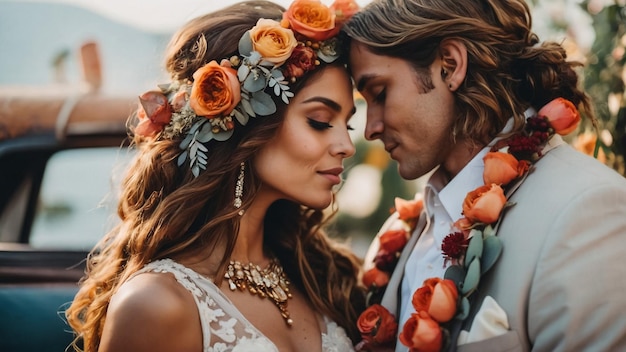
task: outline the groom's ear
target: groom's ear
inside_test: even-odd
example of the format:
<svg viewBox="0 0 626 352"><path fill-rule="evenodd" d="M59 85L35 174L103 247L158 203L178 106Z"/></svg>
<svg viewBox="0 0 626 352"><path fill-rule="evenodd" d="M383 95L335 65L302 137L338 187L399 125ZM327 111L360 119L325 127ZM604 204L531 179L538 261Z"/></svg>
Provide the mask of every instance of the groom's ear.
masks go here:
<svg viewBox="0 0 626 352"><path fill-rule="evenodd" d="M462 83L466 77L467 69L467 49L463 42L457 39L448 38L443 40L440 44L440 50L442 70L442 78L451 91L455 91Z"/></svg>

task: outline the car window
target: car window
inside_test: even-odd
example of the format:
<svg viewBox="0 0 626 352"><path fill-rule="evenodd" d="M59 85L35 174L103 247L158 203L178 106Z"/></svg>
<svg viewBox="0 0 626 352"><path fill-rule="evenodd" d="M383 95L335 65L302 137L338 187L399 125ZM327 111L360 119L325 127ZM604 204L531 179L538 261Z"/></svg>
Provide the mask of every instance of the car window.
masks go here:
<svg viewBox="0 0 626 352"><path fill-rule="evenodd" d="M45 248L83 250L88 250L109 230L117 223L116 208L120 190L119 185L133 153L125 148L107 147L109 148L92 148L65 150L55 153L48 161L44 174L29 243L36 248Z"/></svg>

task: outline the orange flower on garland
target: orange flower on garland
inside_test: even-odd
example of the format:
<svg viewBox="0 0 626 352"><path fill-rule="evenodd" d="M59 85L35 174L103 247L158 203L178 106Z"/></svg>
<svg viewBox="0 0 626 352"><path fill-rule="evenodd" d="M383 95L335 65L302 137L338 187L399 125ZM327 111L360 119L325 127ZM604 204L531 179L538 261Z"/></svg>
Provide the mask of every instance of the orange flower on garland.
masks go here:
<svg viewBox="0 0 626 352"><path fill-rule="evenodd" d="M566 134L574 130L580 121L580 116L572 103L562 98L556 98L539 111L538 115L528 118L522 132L497 142L490 152L485 155L484 160L485 167L483 177L485 184L468 193L463 202L463 216L452 225L458 230L445 237L442 243L442 253L445 258L445 263L451 263L444 274L444 278L431 278L424 281L424 285L416 290L412 298L412 303L415 311L405 323L399 335L399 341L413 351L439 351L448 347L456 336L449 336L449 325L456 319L463 321L469 314L470 307L469 298L477 289L480 282L480 277L494 265L502 252L502 242L495 235L494 227L501 218L505 208L510 205L505 195L505 189L515 180L521 179L531 171L531 164L539 159L547 141L556 133ZM381 346L364 337L364 341L356 345L358 351L366 351L369 347ZM411 220L401 219L405 222L416 221L422 209L417 212L410 211ZM377 262L390 255L381 249L377 257ZM400 202L396 202L396 208L402 208L405 214L407 209ZM374 287L380 297L380 287ZM414 222L408 234L413 233ZM396 253L401 253L402 247Z"/></svg>

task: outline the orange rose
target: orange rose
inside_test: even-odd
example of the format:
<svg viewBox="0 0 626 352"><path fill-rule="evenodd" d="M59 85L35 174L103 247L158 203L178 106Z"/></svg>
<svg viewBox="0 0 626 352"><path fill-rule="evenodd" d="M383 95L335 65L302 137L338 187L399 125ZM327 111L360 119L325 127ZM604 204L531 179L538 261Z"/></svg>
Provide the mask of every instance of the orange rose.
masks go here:
<svg viewBox="0 0 626 352"><path fill-rule="evenodd" d="M374 304L367 308L359 317L357 321L357 326L364 340L378 344L383 344L391 342L395 340L397 330L398 326L393 315L384 307L378 304Z"/></svg>
<svg viewBox="0 0 626 352"><path fill-rule="evenodd" d="M404 220L408 220L418 218L423 208L423 199L411 200L405 200L401 198L397 197L394 199L396 211L399 213L399 219Z"/></svg>
<svg viewBox="0 0 626 352"><path fill-rule="evenodd" d="M282 27L278 21L267 19L259 19L255 27L250 30L250 37L255 51L259 52L264 60L272 63L277 66L282 65L291 55L294 49L298 44L296 39L292 30Z"/></svg>
<svg viewBox="0 0 626 352"><path fill-rule="evenodd" d="M402 344L410 348L411 351L430 352L440 351L443 343L443 335L438 323L434 320L424 311L420 311L420 312L412 314L405 324L399 336L399 339Z"/></svg>
<svg viewBox="0 0 626 352"><path fill-rule="evenodd" d="M344 23L350 19L359 9L359 5L353 0L337 0L331 5L330 9L336 14L336 24Z"/></svg>
<svg viewBox="0 0 626 352"><path fill-rule="evenodd" d="M396 230L389 230L380 236L380 248L387 252L392 253L399 251L404 247L408 240L408 235L406 230L402 229Z"/></svg>
<svg viewBox="0 0 626 352"><path fill-rule="evenodd" d="M412 304L416 311L426 311L436 322L445 323L452 319L456 313L457 309L457 304L458 292L455 284L452 280L436 278L431 278L424 281L423 286L417 289L413 295L412 300Z"/></svg>
<svg viewBox="0 0 626 352"><path fill-rule="evenodd" d="M167 98L163 93L155 91L150 91L143 94L139 97L140 104L137 112L137 116L140 121L135 129L135 133L145 136L154 136L164 128L162 127L170 122L172 113L170 105Z"/></svg>
<svg viewBox="0 0 626 352"><path fill-rule="evenodd" d="M297 0L292 3L288 9L283 15L283 20L286 20L294 31L303 35L310 39L318 41L322 41L331 37L338 33L340 28L335 24L336 13L323 4L318 0Z"/></svg>
<svg viewBox="0 0 626 352"><path fill-rule="evenodd" d="M566 135L574 131L577 127L581 119L580 115L573 103L568 100L561 98L556 98L547 104L539 110L538 115L545 117L548 119L555 132L561 135Z"/></svg>
<svg viewBox="0 0 626 352"><path fill-rule="evenodd" d="M463 204L463 215L471 221L474 222L480 222L490 224L497 221L506 202L503 190L499 185L493 184L482 186L467 194Z"/></svg>
<svg viewBox="0 0 626 352"><path fill-rule="evenodd" d="M483 177L484 183L488 185L491 184L505 185L514 179L523 175L528 169L529 165L525 160L519 161L511 154L500 152L489 152L484 157L484 170Z"/></svg>
<svg viewBox="0 0 626 352"><path fill-rule="evenodd" d="M226 60L220 65L214 60L197 70L193 75L194 82L193 83L190 98L190 106L197 116L204 116L210 119L222 115L230 114L241 100L240 91L240 84L237 77L237 71L230 67Z"/></svg>
<svg viewBox="0 0 626 352"><path fill-rule="evenodd" d="M375 287L383 287L387 285L389 281L389 274L374 267L363 274L362 281L365 287L369 288L375 285Z"/></svg>

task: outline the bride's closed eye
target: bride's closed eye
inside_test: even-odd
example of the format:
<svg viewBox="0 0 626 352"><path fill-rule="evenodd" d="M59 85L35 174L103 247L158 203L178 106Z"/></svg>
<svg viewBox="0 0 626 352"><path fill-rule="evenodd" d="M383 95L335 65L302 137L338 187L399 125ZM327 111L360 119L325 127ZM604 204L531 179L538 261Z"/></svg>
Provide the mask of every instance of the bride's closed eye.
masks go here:
<svg viewBox="0 0 626 352"><path fill-rule="evenodd" d="M333 127L330 123L324 122L319 121L311 118L307 118L308 124L314 129L322 131Z"/></svg>

